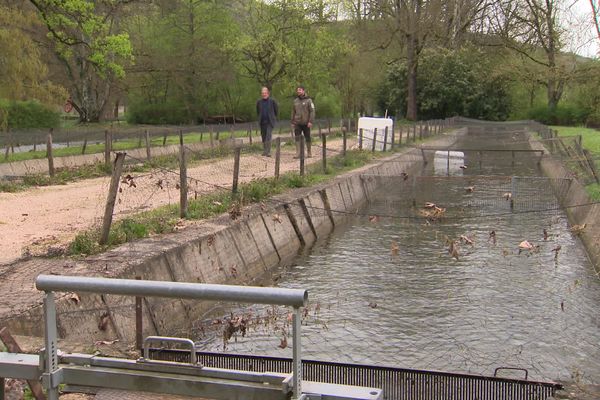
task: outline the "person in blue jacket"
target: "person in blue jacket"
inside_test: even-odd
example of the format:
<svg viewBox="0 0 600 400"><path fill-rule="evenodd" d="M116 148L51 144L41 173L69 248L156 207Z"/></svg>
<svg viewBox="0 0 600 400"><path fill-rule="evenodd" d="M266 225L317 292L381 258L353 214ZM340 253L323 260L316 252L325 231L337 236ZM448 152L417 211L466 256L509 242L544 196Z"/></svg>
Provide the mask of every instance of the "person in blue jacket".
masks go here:
<svg viewBox="0 0 600 400"><path fill-rule="evenodd" d="M261 131L261 135L263 146L263 151L262 155L265 156L270 157L272 134L273 129L276 124L278 116L278 104L270 95L270 90L266 87L262 87L261 92L261 98L257 101L256 106L257 114Z"/></svg>

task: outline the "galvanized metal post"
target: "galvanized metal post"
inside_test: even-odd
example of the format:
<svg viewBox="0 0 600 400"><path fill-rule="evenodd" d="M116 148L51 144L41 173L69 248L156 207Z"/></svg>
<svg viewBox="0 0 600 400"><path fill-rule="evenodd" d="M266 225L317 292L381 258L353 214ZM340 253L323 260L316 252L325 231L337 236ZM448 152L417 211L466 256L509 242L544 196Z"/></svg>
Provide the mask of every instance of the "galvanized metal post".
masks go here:
<svg viewBox="0 0 600 400"><path fill-rule="evenodd" d="M43 374L44 378L44 385L47 391L48 400L59 400L58 384L54 375L58 368L57 339L56 312L56 307L54 293L52 292L46 292L43 303L44 307L45 339L45 363L44 367L45 373Z"/></svg>
<svg viewBox="0 0 600 400"><path fill-rule="evenodd" d="M447 176L450 176L450 169L449 171L450 163L450 152L448 149L447 154Z"/></svg>
<svg viewBox="0 0 600 400"><path fill-rule="evenodd" d="M294 307L293 318L293 399L299 399L302 394L302 374L301 351L301 313L299 307Z"/></svg>
<svg viewBox="0 0 600 400"><path fill-rule="evenodd" d="M362 127L359 131L359 150L362 150L363 148L363 131Z"/></svg>
<svg viewBox="0 0 600 400"><path fill-rule="evenodd" d="M141 351L143 347L143 308L142 304L143 298L139 296L135 296L135 307L136 329L136 348ZM141 280L141 276L136 276L136 280Z"/></svg>

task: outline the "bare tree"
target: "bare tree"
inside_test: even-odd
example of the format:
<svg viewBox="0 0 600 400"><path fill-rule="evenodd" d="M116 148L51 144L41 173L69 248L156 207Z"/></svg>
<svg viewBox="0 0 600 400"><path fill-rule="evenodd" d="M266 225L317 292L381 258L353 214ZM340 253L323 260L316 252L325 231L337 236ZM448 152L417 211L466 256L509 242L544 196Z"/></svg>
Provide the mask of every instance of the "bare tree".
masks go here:
<svg viewBox="0 0 600 400"><path fill-rule="evenodd" d="M547 90L547 104L550 109L555 109L559 102L570 74L574 72L576 64L571 58L562 55L565 31L560 27L559 20L562 4L561 0L505 0L498 3L494 10L492 22L494 31L502 40L504 45L520 54L527 59L540 66L545 70L544 84Z"/></svg>
<svg viewBox="0 0 600 400"><path fill-rule="evenodd" d="M589 0L592 11L593 17L594 26L595 26L599 42L600 40L600 5L597 0Z"/></svg>

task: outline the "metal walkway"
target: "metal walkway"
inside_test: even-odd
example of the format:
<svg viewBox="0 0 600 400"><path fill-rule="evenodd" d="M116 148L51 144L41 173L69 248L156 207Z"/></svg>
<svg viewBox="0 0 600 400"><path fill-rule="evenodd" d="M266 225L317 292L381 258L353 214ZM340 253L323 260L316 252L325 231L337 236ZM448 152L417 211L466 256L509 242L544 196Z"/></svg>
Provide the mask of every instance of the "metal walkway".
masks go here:
<svg viewBox="0 0 600 400"><path fill-rule="evenodd" d="M510 379L497 377L386 367L367 365L336 363L311 360L303 360L303 376L312 381L383 388L383 399L396 400L545 400L550 398L563 386L553 382L540 382L521 379ZM269 372L290 373L292 366L292 359L284 358L204 352L198 352L196 355L199 362L207 366L257 372ZM190 353L182 350L162 350L154 349L149 352L152 359L185 362L190 361Z"/></svg>

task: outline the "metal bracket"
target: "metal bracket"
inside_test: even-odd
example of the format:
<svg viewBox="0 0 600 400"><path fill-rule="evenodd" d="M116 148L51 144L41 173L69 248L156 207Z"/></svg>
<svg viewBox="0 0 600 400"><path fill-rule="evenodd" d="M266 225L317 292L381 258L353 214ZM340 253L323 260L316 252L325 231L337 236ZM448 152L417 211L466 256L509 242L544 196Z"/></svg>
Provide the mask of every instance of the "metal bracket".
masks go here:
<svg viewBox="0 0 600 400"><path fill-rule="evenodd" d="M150 343L176 343L188 345L190 346L190 364L194 365L194 366L198 365L197 356L196 357L197 350L195 344L191 339L183 338L170 337L156 336L149 336L145 338L143 348L143 357L138 361L145 362L153 361L150 358Z"/></svg>

